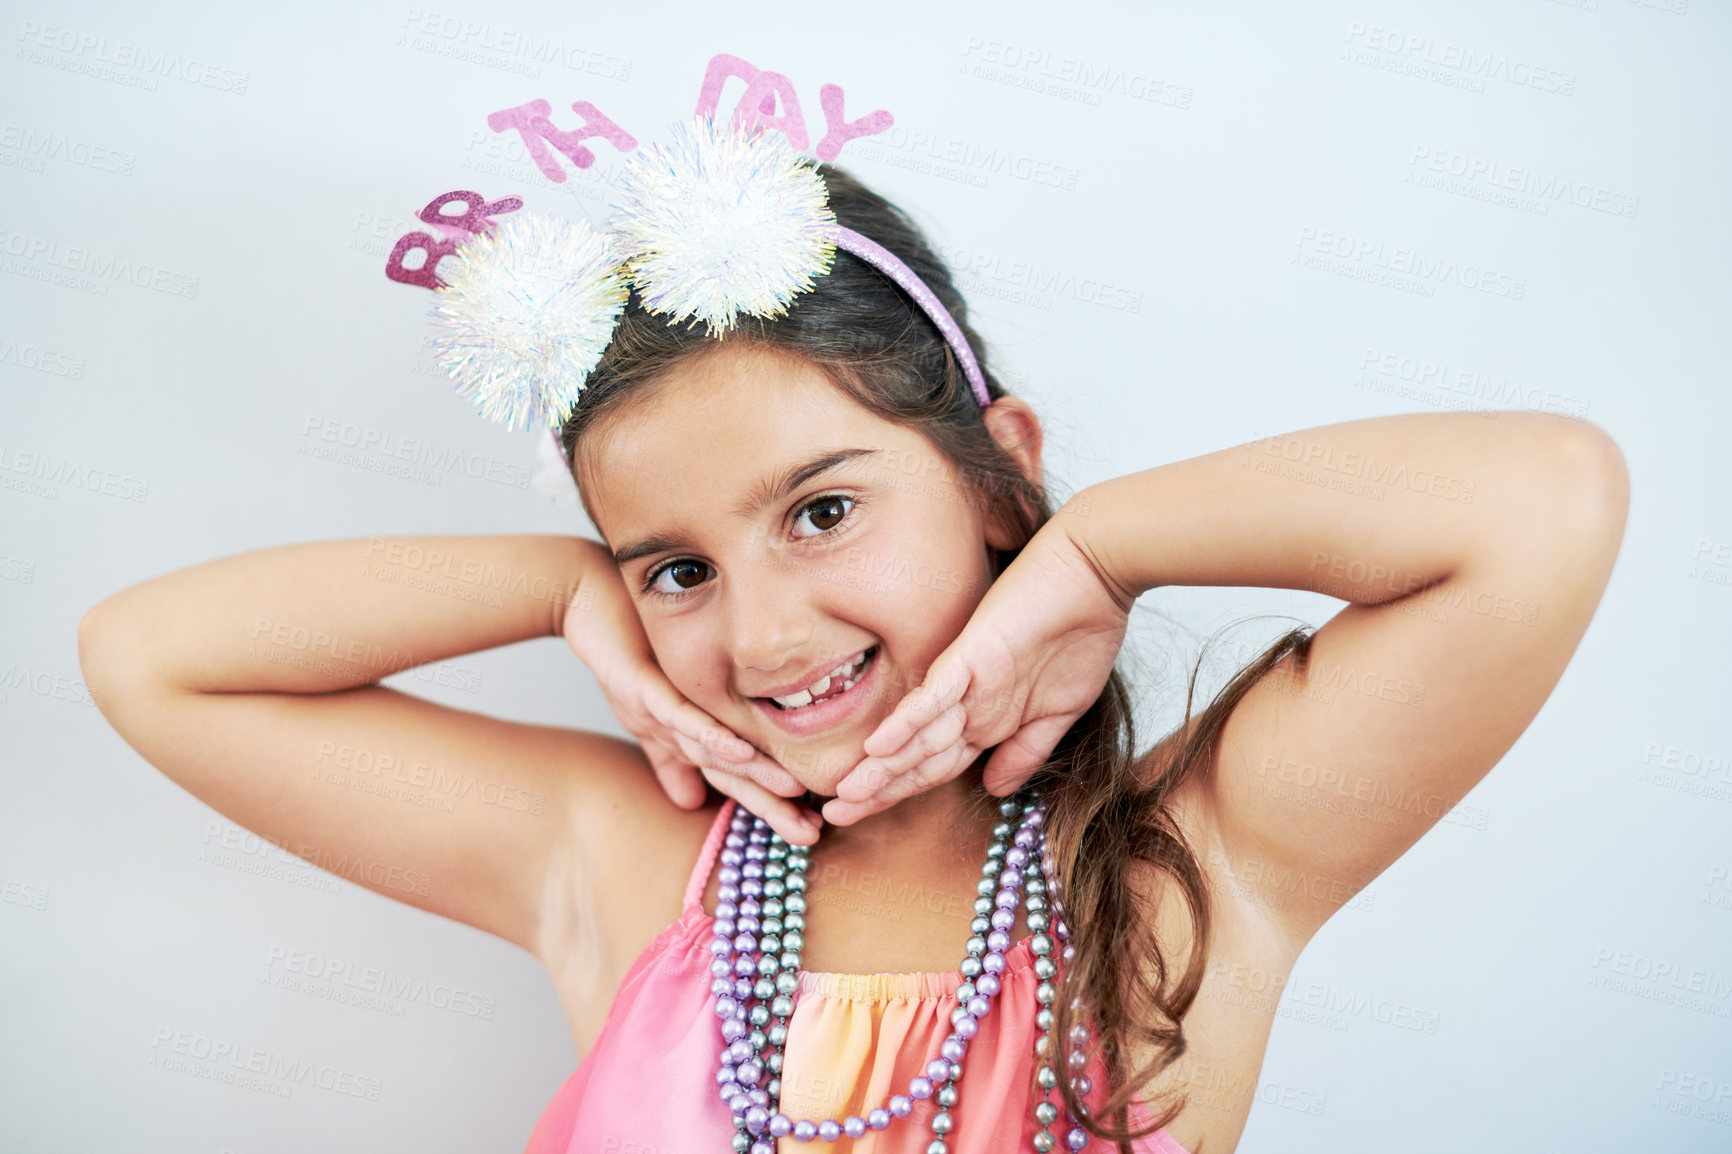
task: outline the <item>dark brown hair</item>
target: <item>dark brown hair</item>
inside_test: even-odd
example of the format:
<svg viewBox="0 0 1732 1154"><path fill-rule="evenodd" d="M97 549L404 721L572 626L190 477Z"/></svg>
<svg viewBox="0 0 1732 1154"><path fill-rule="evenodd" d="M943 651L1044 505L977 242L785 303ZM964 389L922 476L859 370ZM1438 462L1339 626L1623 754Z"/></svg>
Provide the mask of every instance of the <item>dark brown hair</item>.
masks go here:
<svg viewBox="0 0 1732 1154"><path fill-rule="evenodd" d="M1048 806L1046 833L1075 957L1061 968L1046 1043L1054 1055L1066 1054L1073 1018L1089 1024L1108 1073L1110 1093L1091 1110L1078 1101L1066 1077L1058 1081L1065 1104L1090 1132L1121 1146L1168 1123L1184 1104L1182 1093L1167 1098L1146 1130L1128 1131L1129 1099L1186 1052L1181 1022L1197 996L1204 970L1210 909L1204 873L1171 813L1171 795L1188 777L1208 772L1221 731L1234 706L1261 676L1293 651L1302 663L1310 637L1305 627L1287 632L1233 679L1192 722L1197 669L1192 670L1181 735L1155 768L1136 758L1131 702L1119 670L1024 788L1038 791ZM1046 494L992 438L953 352L929 318L886 275L839 249L832 268L781 317L769 321L746 317L722 340L758 342L803 356L819 365L839 388L873 414L922 433L957 469L972 500L1012 529L1012 538L1025 543L1053 512ZM587 380L579 405L561 430L568 465L583 434L675 364L716 345L700 325L672 325L645 310L634 291L603 359ZM819 165L837 221L882 244L908 264L950 311L975 353L993 399L1004 395L951 276L911 218L838 167ZM1195 933L1186 966L1176 972L1160 947L1146 884L1148 867L1173 880L1182 894ZM992 553L994 574L1015 558L1012 550ZM1135 1070L1124 1069L1130 1053L1152 1054ZM996 804L982 790L979 804Z"/></svg>

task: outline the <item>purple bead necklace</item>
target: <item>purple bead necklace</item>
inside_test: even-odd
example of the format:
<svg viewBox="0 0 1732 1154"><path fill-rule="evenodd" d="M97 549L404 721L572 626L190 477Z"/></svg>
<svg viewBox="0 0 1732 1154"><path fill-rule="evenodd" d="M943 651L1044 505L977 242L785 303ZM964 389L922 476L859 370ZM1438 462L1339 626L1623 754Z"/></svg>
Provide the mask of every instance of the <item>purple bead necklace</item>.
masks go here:
<svg viewBox="0 0 1732 1154"><path fill-rule="evenodd" d="M1060 1110L1050 1099L1059 1082L1048 1052L1058 943L1046 932L1049 926L1063 945L1058 957L1068 962L1073 956L1054 874L1045 855L1043 803L1027 792L1003 800L984 864L955 1008L950 1016L953 1031L923 1073L877 1108L839 1120L793 1120L778 1109L783 1053L797 989L805 923L808 847L792 846L737 802L722 853L712 952L712 992L723 1041L716 1081L721 1098L730 1106L736 1127L731 1147L735 1154L775 1154L776 1139L790 1134L798 1141L834 1141L888 1128L895 1119L910 1116L914 1101L933 1098L940 1109L928 1122L934 1136L925 1154L950 1154L964 1055L1002 985L1009 939L1025 889L1037 986L1037 1081L1042 1097L1032 1110L1039 1126L1032 1147L1042 1154L1059 1148L1051 1127ZM1088 1094L1091 1080L1081 1074L1090 1030L1079 1024L1071 1030L1070 1077L1078 1095ZM1080 1152L1090 1137L1068 1110L1064 1149Z"/></svg>

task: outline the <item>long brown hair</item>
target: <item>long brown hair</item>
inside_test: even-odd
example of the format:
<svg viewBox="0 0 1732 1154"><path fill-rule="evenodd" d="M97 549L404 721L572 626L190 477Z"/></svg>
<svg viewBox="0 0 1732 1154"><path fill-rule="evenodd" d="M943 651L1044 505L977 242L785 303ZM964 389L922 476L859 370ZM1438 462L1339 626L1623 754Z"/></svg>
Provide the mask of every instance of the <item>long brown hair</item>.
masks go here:
<svg viewBox="0 0 1732 1154"><path fill-rule="evenodd" d="M1091 1133L1121 1145L1168 1124L1183 1106L1183 1095L1170 1095L1149 1127L1131 1133L1126 1112L1131 1098L1186 1051L1181 1021L1198 995L1206 958L1209 905L1204 873L1173 816L1171 796L1192 775L1207 772L1226 717L1256 681L1291 651L1303 662L1310 636L1304 627L1285 634L1229 682L1192 724L1197 668L1192 669L1182 734L1155 775L1135 755L1131 702L1121 673L1115 668L1098 699L1069 730L1045 765L1025 784L1047 802L1046 833L1074 955L1060 970L1051 1014L1042 1016L1056 1069L1063 1070L1073 1020L1089 1023L1109 1075L1109 1094L1093 1110L1078 1100L1067 1078L1058 1079L1063 1102ZM1046 493L990 435L953 352L931 320L882 273L840 249L831 270L776 320L743 319L725 340L759 342L807 357L867 411L922 433L957 468L969 498L1013 530L1012 539L1026 542L1053 513ZM676 326L645 311L634 291L602 361L590 376L561 437L569 465L585 431L675 364L716 344L698 325ZM906 262L949 310L972 347L993 398L1005 396L951 276L912 219L834 165L819 165L837 221L873 239ZM1184 969L1175 972L1156 938L1154 909L1142 896L1140 863L1173 880L1182 894L1195 932ZM993 551L994 574L1014 559L1017 550ZM1147 1052L1149 1060L1127 1072L1127 1055Z"/></svg>

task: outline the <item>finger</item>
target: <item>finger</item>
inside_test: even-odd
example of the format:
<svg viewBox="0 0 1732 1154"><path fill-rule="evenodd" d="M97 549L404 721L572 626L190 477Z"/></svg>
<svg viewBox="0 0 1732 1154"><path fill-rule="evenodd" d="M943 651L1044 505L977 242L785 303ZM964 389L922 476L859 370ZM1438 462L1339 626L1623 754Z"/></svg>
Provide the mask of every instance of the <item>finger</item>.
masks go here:
<svg viewBox="0 0 1732 1154"><path fill-rule="evenodd" d="M782 796L798 796L806 789L784 768L774 761L754 751L753 759L746 762L722 762L710 755L710 749L675 730L674 737L681 752L695 765L704 769L713 769L723 773L745 777Z"/></svg>
<svg viewBox="0 0 1732 1154"><path fill-rule="evenodd" d="M688 738L711 753L699 763L722 759L739 762L751 760L757 753L754 747L722 726L701 709L687 701L669 684L647 693L645 699L652 716L671 730Z"/></svg>
<svg viewBox="0 0 1732 1154"><path fill-rule="evenodd" d="M983 771L983 786L995 796L1004 797L1015 792L1043 765L1078 715L1041 718L1023 727L996 748Z"/></svg>
<svg viewBox="0 0 1732 1154"><path fill-rule="evenodd" d="M954 778L979 752L979 748L963 742L948 747L909 771L887 781L882 789L864 801L853 802L837 798L825 804L821 815L833 825L848 825L876 813L883 812L902 800Z"/></svg>
<svg viewBox="0 0 1732 1154"><path fill-rule="evenodd" d="M707 797L707 791L702 778L695 765L663 758L651 757L652 768L665 793L680 808L689 810L699 808Z"/></svg>
<svg viewBox="0 0 1732 1154"><path fill-rule="evenodd" d="M952 650L946 650L931 666L922 685L906 696L864 742L865 753L876 756L892 754L903 747L917 731L957 703L969 687L970 679L967 663L959 656L952 656Z"/></svg>
<svg viewBox="0 0 1732 1154"><path fill-rule="evenodd" d="M987 684L977 677L961 702L967 711L967 726L962 735L982 749L996 745L1014 733L1020 725L1027 704L1026 695L1017 695L1015 680L1001 677Z"/></svg>
<svg viewBox="0 0 1732 1154"><path fill-rule="evenodd" d="M912 770L889 781L883 789L861 802L851 802L838 798L826 804L823 809L823 817L834 825L846 825L891 808L898 802L952 778L978 753L978 749L962 744L950 748Z"/></svg>
<svg viewBox="0 0 1732 1154"><path fill-rule="evenodd" d="M945 746L907 772L891 780L878 796L880 800L893 804L944 783L957 775L972 759L978 748L964 741Z"/></svg>
<svg viewBox="0 0 1732 1154"><path fill-rule="evenodd" d="M887 782L954 744L962 734L967 720L967 712L961 703L957 703L919 730L899 749L889 756L868 758L853 770L837 785L836 796L849 801L863 801L884 789Z"/></svg>
<svg viewBox="0 0 1732 1154"><path fill-rule="evenodd" d="M764 819L776 833L791 844L812 845L817 841L821 828L821 819L807 807L774 795L749 778L728 771L713 769L703 769L703 776L720 791L736 800L753 814Z"/></svg>

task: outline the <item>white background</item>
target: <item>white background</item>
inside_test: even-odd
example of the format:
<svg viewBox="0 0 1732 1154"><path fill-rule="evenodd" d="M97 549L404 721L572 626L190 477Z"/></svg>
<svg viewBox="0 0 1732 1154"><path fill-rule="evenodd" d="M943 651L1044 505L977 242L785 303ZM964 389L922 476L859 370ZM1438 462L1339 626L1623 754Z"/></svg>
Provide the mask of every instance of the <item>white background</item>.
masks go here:
<svg viewBox="0 0 1732 1154"><path fill-rule="evenodd" d="M383 257L432 195L459 186L601 220L617 152L556 185L485 125L486 112L544 97L567 127L573 100L589 100L645 142L691 111L707 59L726 51L791 77L817 141L821 84L843 84L850 114L890 109L892 133L847 147L840 161L909 209L953 261L1005 381L1049 418L1050 468L1063 489L1282 432L1366 415L1457 408L1537 408L1583 415L1614 434L1633 474L1630 527L1601 610L1540 717L1478 790L1320 934L1289 979L1243 1151L1704 1151L1732 1149L1732 729L1726 721L1732 530L1725 461L1731 17L1711 0L1481 0L1461 3L772 5L704 4L226 5L6 4L0 105L0 1150L179 1154L517 1150L576 1057L550 983L528 954L310 869L252 840L151 769L103 722L79 679L74 628L84 610L125 585L218 556L310 539L381 535L589 531L565 487L536 483L537 442L477 419L423 354L429 294L387 281ZM551 638L396 677L392 683L471 710L619 732L586 671ZM1163 588L1139 605L1131 660L1148 725L1171 725L1203 637L1257 612L1324 622L1340 601L1277 591ZM377 1102L300 1083L286 1099L151 1067L163 1029L379 1080ZM429 992L370 1009L280 985L290 950L388 971ZM326 428L406 441L492 469L395 474L378 447L336 461L307 455ZM1265 618L1230 633L1204 670L1214 685L1286 621ZM438 1007L451 988L490 1018ZM1389 281L1398 258L1432 270Z"/></svg>

